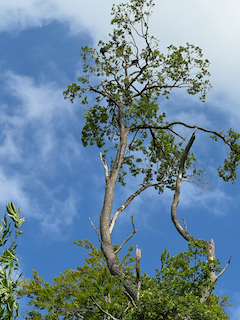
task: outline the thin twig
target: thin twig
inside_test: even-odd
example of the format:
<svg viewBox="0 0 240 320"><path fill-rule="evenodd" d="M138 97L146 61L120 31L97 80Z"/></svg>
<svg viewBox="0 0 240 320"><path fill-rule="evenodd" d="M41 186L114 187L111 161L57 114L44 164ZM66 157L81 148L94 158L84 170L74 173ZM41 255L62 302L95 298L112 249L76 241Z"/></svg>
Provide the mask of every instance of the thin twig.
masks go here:
<svg viewBox="0 0 240 320"><path fill-rule="evenodd" d="M231 260L232 255L231 255L228 262L224 268L217 276L216 280L223 274L229 265Z"/></svg>
<svg viewBox="0 0 240 320"><path fill-rule="evenodd" d="M115 320L120 320L116 318L112 315L106 311L102 309L102 307L94 300L92 296L90 296L90 297L95 305L96 305L99 310L108 316L112 319Z"/></svg>
<svg viewBox="0 0 240 320"><path fill-rule="evenodd" d="M101 241L99 233L97 229L94 225L90 217L89 218L90 222L92 226L96 232L98 236L99 241L101 244Z"/></svg>
<svg viewBox="0 0 240 320"><path fill-rule="evenodd" d="M185 231L187 231L187 225L185 219L183 219L183 220L185 227Z"/></svg>
<svg viewBox="0 0 240 320"><path fill-rule="evenodd" d="M129 300L128 305L125 310L124 310L122 314L125 314L131 307L130 301Z"/></svg>
<svg viewBox="0 0 240 320"><path fill-rule="evenodd" d="M135 229L133 218L133 214L131 217L130 215L133 227L133 231L129 237L124 240L120 246L115 252L116 255L122 248L125 243L138 231Z"/></svg>
<svg viewBox="0 0 240 320"><path fill-rule="evenodd" d="M109 179L108 167L106 161L102 158L102 154L100 151L100 157L102 164L103 162L103 166L105 173L105 178L106 180Z"/></svg>
<svg viewBox="0 0 240 320"><path fill-rule="evenodd" d="M129 293L127 291L123 290L124 294L128 297L133 306L137 308L137 307L133 299Z"/></svg>

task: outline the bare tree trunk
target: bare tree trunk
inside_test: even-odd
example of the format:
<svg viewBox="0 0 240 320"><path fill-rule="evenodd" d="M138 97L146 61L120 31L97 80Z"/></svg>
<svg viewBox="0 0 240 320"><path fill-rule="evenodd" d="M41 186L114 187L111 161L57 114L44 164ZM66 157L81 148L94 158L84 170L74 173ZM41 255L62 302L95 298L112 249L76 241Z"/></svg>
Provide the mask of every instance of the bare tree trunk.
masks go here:
<svg viewBox="0 0 240 320"><path fill-rule="evenodd" d="M106 182L104 202L102 211L100 215L100 226L101 244L101 248L107 263L109 270L112 275L119 275L124 277L125 273L125 270L119 261L113 248L111 239L110 226L110 220L111 216L114 193L115 185L117 181L119 173L123 163L124 159L125 152L127 144L127 140L129 129L125 127L122 119L122 115L124 106L124 102L122 100L119 105L118 121L120 130L120 144L110 176L108 173L107 165L108 164L104 163ZM128 280L124 281L124 286L127 292L133 300L137 300L138 296L137 284L133 283Z"/></svg>

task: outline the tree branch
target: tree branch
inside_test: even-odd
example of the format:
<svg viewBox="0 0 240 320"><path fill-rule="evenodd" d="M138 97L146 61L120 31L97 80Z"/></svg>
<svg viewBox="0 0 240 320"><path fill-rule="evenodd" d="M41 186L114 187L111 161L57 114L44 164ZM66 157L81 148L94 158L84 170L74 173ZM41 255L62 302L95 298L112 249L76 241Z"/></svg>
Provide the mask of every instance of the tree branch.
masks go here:
<svg viewBox="0 0 240 320"><path fill-rule="evenodd" d="M115 224L117 218L122 211L130 204L132 200L142 192L149 187L155 186L161 184L167 176L166 174L159 182L152 184L143 185L143 186L130 196L129 197L122 206L117 209L112 219L111 219L109 228L110 230L110 234L111 234Z"/></svg>
<svg viewBox="0 0 240 320"><path fill-rule="evenodd" d="M217 276L216 280L223 274L229 265L231 260L231 256L232 257L231 255L228 262L226 265L223 269Z"/></svg>
<svg viewBox="0 0 240 320"><path fill-rule="evenodd" d="M115 252L116 255L122 248L125 243L138 231L135 229L133 218L133 214L131 217L130 215L131 219L133 228L133 231L130 236L125 239L120 246Z"/></svg>
<svg viewBox="0 0 240 320"><path fill-rule="evenodd" d="M187 124L180 121L175 121L165 125L159 126L147 124L139 125L134 125L130 127L130 131L133 131L137 129L139 130L140 129L168 129L171 131L172 131L171 126L179 124L188 128L201 130L201 131L214 134L215 135L223 140L225 144L227 144L230 148L232 150L238 153L239 155L239 151L233 148L227 139L219 133L215 131L206 129L198 126L190 125ZM176 134L175 131L174 133Z"/></svg>
<svg viewBox="0 0 240 320"><path fill-rule="evenodd" d="M97 229L94 225L90 217L89 218L90 222L92 226L96 232L98 236L99 241L101 244L101 241L99 233Z"/></svg>
<svg viewBox="0 0 240 320"><path fill-rule="evenodd" d="M176 185L176 189L174 195L174 199L171 208L171 217L174 224L178 232L188 241L190 240L197 241L197 239L190 235L186 230L186 229L187 228L183 229L178 220L177 215L177 208L179 201L180 194L181 188L181 183L183 176L184 169L184 165L188 155L190 149L195 139L195 133L197 129L198 128L196 128L191 137L184 151L180 162L178 175L177 178Z"/></svg>
<svg viewBox="0 0 240 320"><path fill-rule="evenodd" d="M185 231L187 231L187 225L185 219L183 219L183 220L185 227Z"/></svg>
<svg viewBox="0 0 240 320"><path fill-rule="evenodd" d="M127 291L123 290L124 294L128 297L133 306L137 308L137 307L132 297Z"/></svg>
<svg viewBox="0 0 240 320"><path fill-rule="evenodd" d="M108 167L106 161L102 158L102 154L100 151L100 158L103 164L103 166L105 173L105 178L106 180L109 179Z"/></svg>
<svg viewBox="0 0 240 320"><path fill-rule="evenodd" d="M111 319L116 320L120 320L116 318L106 311L102 309L102 307L94 300L92 296L90 296L90 297L95 305L96 305L99 310L111 318Z"/></svg>

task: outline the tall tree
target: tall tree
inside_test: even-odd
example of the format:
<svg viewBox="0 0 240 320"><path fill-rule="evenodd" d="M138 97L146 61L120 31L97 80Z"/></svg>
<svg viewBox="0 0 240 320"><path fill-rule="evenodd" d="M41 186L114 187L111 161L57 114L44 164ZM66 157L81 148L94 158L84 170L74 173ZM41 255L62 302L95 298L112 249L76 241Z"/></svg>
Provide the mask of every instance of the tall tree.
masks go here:
<svg viewBox="0 0 240 320"><path fill-rule="evenodd" d="M97 49L89 47L83 47L81 53L83 64L83 76L78 78L79 84L73 83L64 93L65 98L69 98L73 102L75 98L79 98L82 104L88 108L84 116L86 121L82 131L82 141L84 146L96 144L100 149L107 143L107 147L100 155L104 167L106 184L103 208L100 214L100 231L99 238L102 251L111 274L120 276L125 279L124 285L130 300L137 301L139 297L140 280L138 276L134 282L126 277L126 270L119 260L112 244L111 236L117 217L132 201L136 197L149 187L154 187L159 193L163 192L165 187L174 190L174 198L171 210L171 218L177 230L183 238L189 241L200 241L207 251L207 260L212 262L208 282L201 291L200 303L207 302L211 294L212 286L229 264L217 275L214 268L215 254L214 240L197 239L188 232L186 224L183 228L177 219L177 206L179 201L182 179L195 180L201 178L201 171L193 168L195 157L190 151L196 136L199 131L210 133L210 137L216 140L220 139L229 151L223 165L218 168L219 176L225 181L230 181L234 182L237 176L236 171L240 159L239 134L230 129L227 134L177 120L169 123L165 120L166 114L160 112L158 101L162 96L168 98L173 89L185 88L190 95L200 95L200 100L204 102L207 92L211 87L208 79L210 75L208 71L209 61L203 58L202 50L198 47L188 43L184 46L176 47L170 44L167 55L160 52L157 40L149 34L149 20L154 4L152 0L129 0L131 1L113 7L111 24L115 26L108 42L99 41ZM112 208L115 186L118 181L125 185L124 177L127 173L127 169L133 176L140 175L142 179L142 186L134 193L112 214ZM183 149L187 136L181 136L177 131L176 126L188 128L192 134L190 139ZM111 165L110 170L106 160L109 147L116 152L111 159ZM133 233L118 247L121 248L136 231L132 217ZM89 100L95 94L96 103L89 106Z"/></svg>
<svg viewBox="0 0 240 320"><path fill-rule="evenodd" d="M7 212L4 216L0 223L0 245L2 248L0 255L0 318L2 319L11 320L19 316L19 305L16 299L16 293L20 275L16 275L19 268L19 262L15 255L16 255L17 242L18 235L24 233L19 229L26 219L23 218L19 219L20 212L20 208L16 209L12 202L7 204L6 208ZM11 236L13 229L8 221L7 217L9 217L14 224L15 232L16 233L12 241Z"/></svg>

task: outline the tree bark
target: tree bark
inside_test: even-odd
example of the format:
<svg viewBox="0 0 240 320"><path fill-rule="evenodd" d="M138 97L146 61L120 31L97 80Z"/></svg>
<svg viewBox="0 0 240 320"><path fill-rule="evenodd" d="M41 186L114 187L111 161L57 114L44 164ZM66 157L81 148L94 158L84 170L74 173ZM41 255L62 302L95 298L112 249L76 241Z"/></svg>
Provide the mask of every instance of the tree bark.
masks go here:
<svg viewBox="0 0 240 320"><path fill-rule="evenodd" d="M115 185L117 181L119 173L123 163L124 159L125 152L127 145L127 140L129 129L125 127L123 121L122 117L124 105L124 101L119 102L118 122L120 130L120 144L110 175L106 175L106 182L104 202L102 211L100 215L100 225L101 245L101 249L104 255L109 270L112 275L119 275L124 277L125 273L125 269L121 264L118 259L112 245L110 229L110 220L111 216L114 193ZM137 300L138 294L137 285L126 279L124 282L124 286L127 292L132 298L133 300ZM105 171L106 174L106 168Z"/></svg>

